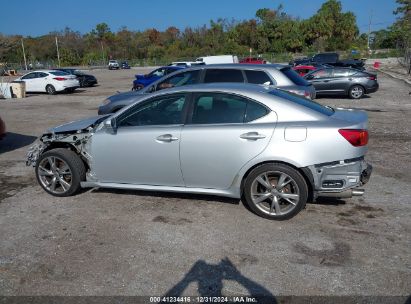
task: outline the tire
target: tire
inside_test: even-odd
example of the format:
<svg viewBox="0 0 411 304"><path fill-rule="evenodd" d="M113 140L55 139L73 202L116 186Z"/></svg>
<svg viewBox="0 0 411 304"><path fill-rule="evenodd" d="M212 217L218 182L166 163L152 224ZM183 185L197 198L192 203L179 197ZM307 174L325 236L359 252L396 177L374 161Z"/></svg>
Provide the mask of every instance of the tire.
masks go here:
<svg viewBox="0 0 411 304"><path fill-rule="evenodd" d="M138 91L144 88L144 85L138 84L134 86L133 89L134 91Z"/></svg>
<svg viewBox="0 0 411 304"><path fill-rule="evenodd" d="M46 86L46 90L47 94L51 95L55 95L56 94L56 90L54 86L50 84Z"/></svg>
<svg viewBox="0 0 411 304"><path fill-rule="evenodd" d="M308 197L308 186L303 176L295 169L287 165L276 163L260 165L253 169L246 178L243 189L243 196L244 202L253 212L262 217L273 220L285 220L291 218L301 211L305 207ZM282 187L278 185L278 181L282 180Z"/></svg>
<svg viewBox="0 0 411 304"><path fill-rule="evenodd" d="M365 88L360 85L355 85L351 87L349 91L349 97L352 99L359 99L363 97L365 93Z"/></svg>
<svg viewBox="0 0 411 304"><path fill-rule="evenodd" d="M50 150L42 154L36 163L35 170L37 180L44 190L53 196L64 197L71 196L79 192L81 188L80 182L85 180L86 172L85 166L83 162L77 154L70 150L62 148L59 148Z"/></svg>

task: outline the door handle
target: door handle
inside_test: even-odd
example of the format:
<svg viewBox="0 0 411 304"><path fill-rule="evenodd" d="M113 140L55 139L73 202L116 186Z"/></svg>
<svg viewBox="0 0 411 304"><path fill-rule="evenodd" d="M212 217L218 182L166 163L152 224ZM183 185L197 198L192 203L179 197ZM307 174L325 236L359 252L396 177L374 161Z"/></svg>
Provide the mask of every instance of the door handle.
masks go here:
<svg viewBox="0 0 411 304"><path fill-rule="evenodd" d="M157 141L164 142L170 142L178 140L178 138L173 136L171 135L173 134L163 134L165 135L161 135L156 138Z"/></svg>
<svg viewBox="0 0 411 304"><path fill-rule="evenodd" d="M331 80L324 80L324 82L329 82Z"/></svg>
<svg viewBox="0 0 411 304"><path fill-rule="evenodd" d="M247 133L242 134L241 133L240 138L250 140L256 140L265 138L266 136L262 134L260 134L257 132L249 132Z"/></svg>

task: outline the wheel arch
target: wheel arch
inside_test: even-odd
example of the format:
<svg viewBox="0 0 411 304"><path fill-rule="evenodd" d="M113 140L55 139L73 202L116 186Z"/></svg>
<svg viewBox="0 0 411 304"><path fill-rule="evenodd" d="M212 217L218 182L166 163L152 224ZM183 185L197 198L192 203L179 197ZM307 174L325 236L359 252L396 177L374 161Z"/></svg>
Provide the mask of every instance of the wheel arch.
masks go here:
<svg viewBox="0 0 411 304"><path fill-rule="evenodd" d="M288 166L294 169L301 174L307 184L309 196L308 197L308 201L312 201L314 198L314 189L315 189L313 176L311 172L308 168L302 167L297 167L289 162L273 160L266 160L253 165L254 166L249 167L245 173L242 177L240 187L241 196L243 196L243 191L245 182L247 178L251 171L260 166L267 164L280 164Z"/></svg>
<svg viewBox="0 0 411 304"><path fill-rule="evenodd" d="M355 83L351 85L350 85L347 92L348 96L350 94L350 90L355 86L359 86L360 87L364 90L364 94L362 95L365 95L367 91L364 85L363 85L359 83Z"/></svg>
<svg viewBox="0 0 411 304"><path fill-rule="evenodd" d="M85 167L86 167L86 172L90 168L88 163L84 157L78 151L72 144L64 142L52 142L41 152L43 153L56 149L60 148L67 149L77 154L83 162Z"/></svg>

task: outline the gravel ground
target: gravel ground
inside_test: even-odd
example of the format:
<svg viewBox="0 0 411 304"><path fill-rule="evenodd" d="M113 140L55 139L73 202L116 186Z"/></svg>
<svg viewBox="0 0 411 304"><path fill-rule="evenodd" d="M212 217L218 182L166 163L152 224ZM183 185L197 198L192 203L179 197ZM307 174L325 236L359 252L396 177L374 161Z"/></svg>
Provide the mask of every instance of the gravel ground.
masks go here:
<svg viewBox="0 0 411 304"><path fill-rule="evenodd" d="M28 147L46 128L69 121L95 115L97 107L105 98L119 90L128 90L136 70L109 71L93 70L100 83L97 87L78 90L75 94L50 96L39 94L17 101L0 101L0 115L6 123L9 134L0 144L0 295L164 295L170 292L183 295L229 294L304 295L409 295L411 291L411 220L411 164L410 160L411 138L411 87L402 82L379 74L381 90L359 101L337 98L320 98L319 102L329 105L368 110L370 124L370 149L367 158L374 166L374 172L363 197L344 200L325 200L307 205L306 209L290 221L278 222L263 219L251 213L237 200L205 196L94 189L70 198L56 198L45 193L36 182L33 169L25 166L25 154Z"/></svg>

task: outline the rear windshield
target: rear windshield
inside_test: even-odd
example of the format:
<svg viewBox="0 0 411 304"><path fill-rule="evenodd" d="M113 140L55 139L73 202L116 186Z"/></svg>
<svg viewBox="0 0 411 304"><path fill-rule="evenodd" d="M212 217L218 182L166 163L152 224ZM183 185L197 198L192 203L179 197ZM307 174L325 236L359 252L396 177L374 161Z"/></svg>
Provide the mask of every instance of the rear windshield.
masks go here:
<svg viewBox="0 0 411 304"><path fill-rule="evenodd" d="M59 71L53 71L49 73L56 76L66 76L71 74L65 72Z"/></svg>
<svg viewBox="0 0 411 304"><path fill-rule="evenodd" d="M287 67L280 70L295 84L301 86L307 86L310 84L300 76L293 70L289 67Z"/></svg>
<svg viewBox="0 0 411 304"><path fill-rule="evenodd" d="M279 89L275 89L277 90L270 91L269 94L282 98L295 103L303 106L320 113L329 116L333 115L334 111L331 107L327 107L320 104L316 102L300 96L295 94L290 93Z"/></svg>

